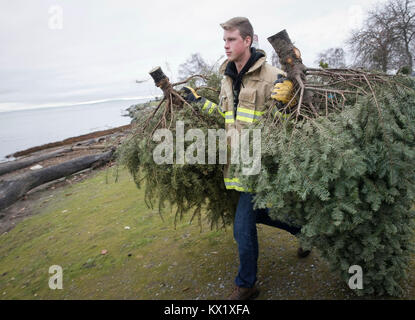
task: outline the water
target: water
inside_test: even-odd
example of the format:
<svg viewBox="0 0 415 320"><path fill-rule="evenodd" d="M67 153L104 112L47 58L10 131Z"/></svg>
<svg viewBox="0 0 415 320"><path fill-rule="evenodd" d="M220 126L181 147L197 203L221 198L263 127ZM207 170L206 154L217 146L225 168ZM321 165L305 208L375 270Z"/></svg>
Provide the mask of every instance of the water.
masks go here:
<svg viewBox="0 0 415 320"><path fill-rule="evenodd" d="M96 131L108 129L129 124L132 118L122 116L130 105L145 102L143 101L111 101L109 102L97 103L93 104L26 110L3 112L0 113L0 162L5 161L5 156L31 147L37 146Z"/></svg>

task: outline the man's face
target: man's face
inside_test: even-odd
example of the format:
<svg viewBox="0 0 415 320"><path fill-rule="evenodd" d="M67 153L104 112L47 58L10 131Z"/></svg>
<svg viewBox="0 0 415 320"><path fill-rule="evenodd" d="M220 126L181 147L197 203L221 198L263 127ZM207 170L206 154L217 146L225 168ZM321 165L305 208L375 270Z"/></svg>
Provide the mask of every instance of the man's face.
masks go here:
<svg viewBox="0 0 415 320"><path fill-rule="evenodd" d="M230 30L224 30L225 51L229 61L237 62L239 60L244 56L249 53L250 43L250 37L242 38L238 29L234 29Z"/></svg>

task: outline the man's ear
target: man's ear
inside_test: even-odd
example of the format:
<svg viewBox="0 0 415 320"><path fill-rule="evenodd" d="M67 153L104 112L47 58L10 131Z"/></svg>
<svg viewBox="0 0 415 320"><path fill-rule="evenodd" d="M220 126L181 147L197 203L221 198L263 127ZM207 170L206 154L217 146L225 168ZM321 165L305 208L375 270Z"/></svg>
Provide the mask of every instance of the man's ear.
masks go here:
<svg viewBox="0 0 415 320"><path fill-rule="evenodd" d="M251 45L252 39L250 36L246 36L245 40L244 38L245 43L249 46Z"/></svg>
<svg viewBox="0 0 415 320"><path fill-rule="evenodd" d="M244 40L243 38L245 44L249 47L251 45L252 39L250 36L246 36Z"/></svg>

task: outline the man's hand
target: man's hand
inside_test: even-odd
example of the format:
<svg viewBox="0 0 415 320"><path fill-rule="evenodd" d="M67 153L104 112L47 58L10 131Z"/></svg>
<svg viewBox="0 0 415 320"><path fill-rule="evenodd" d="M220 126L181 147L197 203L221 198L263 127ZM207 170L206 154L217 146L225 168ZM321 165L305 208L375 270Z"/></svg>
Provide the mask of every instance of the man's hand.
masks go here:
<svg viewBox="0 0 415 320"><path fill-rule="evenodd" d="M188 86L186 86L182 88L182 90L185 94L185 100L188 102L192 102L197 101L202 97L198 95L194 89Z"/></svg>
<svg viewBox="0 0 415 320"><path fill-rule="evenodd" d="M284 104L288 103L291 100L293 92L293 83L289 80L279 75L277 80L274 83L274 87L272 91L271 98Z"/></svg>

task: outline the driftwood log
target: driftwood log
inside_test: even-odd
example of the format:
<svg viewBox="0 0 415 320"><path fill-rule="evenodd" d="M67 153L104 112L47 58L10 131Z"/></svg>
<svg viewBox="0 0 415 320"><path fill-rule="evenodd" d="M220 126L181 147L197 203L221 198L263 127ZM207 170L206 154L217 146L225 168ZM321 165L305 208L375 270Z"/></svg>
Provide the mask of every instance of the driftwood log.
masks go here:
<svg viewBox="0 0 415 320"><path fill-rule="evenodd" d="M0 182L0 211L12 204L20 198L27 192L36 187L43 184L75 173L91 167L95 168L103 165L110 161L116 148L114 148L107 152L93 155L89 155L74 159L52 166L34 171L27 172L20 175Z"/></svg>
<svg viewBox="0 0 415 320"><path fill-rule="evenodd" d="M25 158L7 162L3 163L0 163L0 176L5 174L11 172L27 167L31 165L51 158L58 157L64 154L72 151L72 149L70 148L61 148L61 149L51 152L43 154L37 156L33 156Z"/></svg>
<svg viewBox="0 0 415 320"><path fill-rule="evenodd" d="M88 145L82 146L82 145L80 146L73 146L72 149L73 151L82 150L98 150L96 149L102 150L107 148L107 146L105 145Z"/></svg>
<svg viewBox="0 0 415 320"><path fill-rule="evenodd" d="M86 141L90 139L94 139L105 136L110 135L117 132L131 129L131 124L126 125L115 128L104 130L94 132L75 137L65 139L61 141L49 143L44 145L34 147L21 151L14 153L11 155L7 155L6 158L15 157L19 157L30 154L34 152L60 146L64 146L78 142Z"/></svg>

